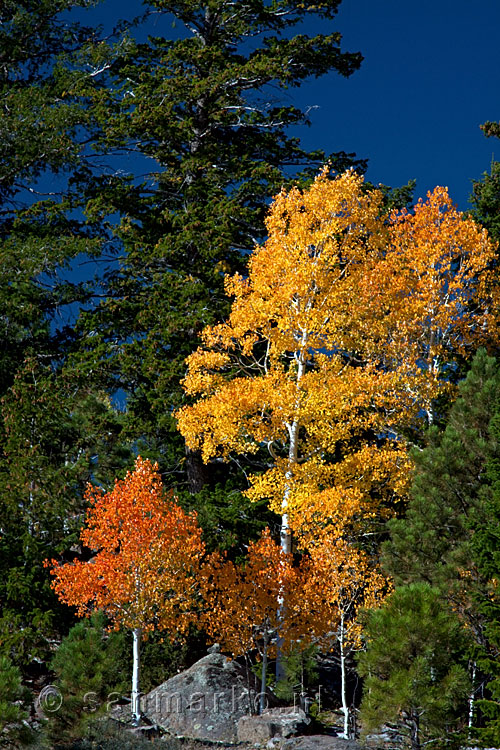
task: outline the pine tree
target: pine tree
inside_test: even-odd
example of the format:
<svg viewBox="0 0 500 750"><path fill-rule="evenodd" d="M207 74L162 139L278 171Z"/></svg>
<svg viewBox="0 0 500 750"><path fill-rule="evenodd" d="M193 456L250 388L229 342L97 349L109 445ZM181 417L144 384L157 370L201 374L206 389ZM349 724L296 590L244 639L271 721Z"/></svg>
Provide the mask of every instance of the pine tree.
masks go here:
<svg viewBox="0 0 500 750"><path fill-rule="evenodd" d="M110 85L106 98L94 99L93 114L103 129L99 146L104 150L146 157L144 180L114 177L99 184L87 207L88 216L97 217L119 212L121 218L113 243L121 245L119 267L110 274L104 304L83 319L84 338L77 365L89 372L98 368L111 386L126 390L130 433L140 440L140 453L156 458L171 481L198 492L211 475L195 453L185 450L170 413L185 400L179 384L185 369L184 361L205 325L223 317L229 308L223 293L223 273L244 269L246 255L264 234L264 216L269 198L295 175L311 175L303 167L320 165L326 158L322 152L306 153L287 129L308 122L305 113L281 101L284 89L298 87L308 78L333 70L347 77L359 67L362 56L341 51L339 34L331 27L340 0L323 0L311 7L289 0L238 5L224 0L208 3L149 0L146 11L156 15L155 35L140 43L130 36L108 52ZM321 23L325 32L312 37L300 31L302 21ZM354 162L351 154L332 155L332 166L341 170ZM162 31L165 24L170 27L174 18L175 33Z"/></svg>
<svg viewBox="0 0 500 750"><path fill-rule="evenodd" d="M62 698L60 709L48 715L47 731L49 739L57 746L83 736L89 720L103 714L126 689L127 675L119 672L117 665L121 648L121 634L106 631L106 619L102 613L97 613L88 621L77 622L62 641L51 663L51 668L55 674L55 682Z"/></svg>
<svg viewBox="0 0 500 750"><path fill-rule="evenodd" d="M28 192L36 188L36 181L46 170L58 175L66 173L73 168L81 150L74 130L86 121L80 107L65 91L64 70L56 63L61 56L71 54L93 38L92 30L77 22L71 22L63 12L88 6L90 0L4 0L0 9L0 98L2 109L0 148L0 200L4 209L1 216L2 235L5 236L5 228L12 229L13 219L19 212L19 205L29 206L42 192L34 192L35 198L28 196Z"/></svg>
<svg viewBox="0 0 500 750"><path fill-rule="evenodd" d="M0 459L0 563L3 573L0 579L0 653L9 654L19 666L27 667L33 659L42 660L51 659L51 641L65 631L73 619L67 609L61 606L51 589L47 572L43 566L43 560L56 554L65 554L76 545L85 507L84 493L86 484L91 478L106 480L110 472L130 459L129 451L120 443L120 425L106 395L78 389L50 367L41 365L34 358L27 360L2 400L2 455Z"/></svg>
<svg viewBox="0 0 500 750"><path fill-rule="evenodd" d="M484 585L475 564L471 544L473 519L476 524L486 523L487 515L482 490L487 483L486 471L487 463L498 455L498 444L490 438L489 427L490 421L498 406L500 390L500 372L496 361L481 349L473 361L469 374L459 385L459 397L451 409L446 427L442 433L436 427L430 430L427 447L413 455L415 464L409 504L404 518L389 520L390 540L384 545L383 554L385 568L399 584L423 581L440 589L443 595L467 620L479 644L483 641L482 620L471 601L472 591Z"/></svg>
<svg viewBox="0 0 500 750"><path fill-rule="evenodd" d="M473 206L472 213L475 220L486 227L491 237L498 241L500 238L500 162L493 161L491 165L490 172L483 173L481 180L473 180L473 190L470 200Z"/></svg>
<svg viewBox="0 0 500 750"><path fill-rule="evenodd" d="M0 656L0 733L4 736L4 731L7 725L18 723L25 719L27 715L22 706L24 693L21 683L21 674L18 668L14 666L8 658L4 656ZM3 745L3 739L9 741L9 737L0 739L0 745Z"/></svg>
<svg viewBox="0 0 500 750"><path fill-rule="evenodd" d="M489 173L485 171L480 180L473 180L473 190L470 200L473 207L472 214L476 221L485 226L493 239L500 240L500 162L492 160ZM487 121L480 126L485 136L490 137L500 138L500 122Z"/></svg>
<svg viewBox="0 0 500 750"><path fill-rule="evenodd" d="M464 631L457 616L443 605L439 591L423 583L414 583L394 591L383 607L369 613L366 629L367 650L358 657L359 672L365 679L361 713L364 734L387 724L396 724L409 742L411 750L419 750L429 742L446 739L448 743L453 739L453 731L461 728L459 709L465 707L469 686L466 670L460 661L464 648Z"/></svg>
<svg viewBox="0 0 500 750"><path fill-rule="evenodd" d="M482 488L481 496L484 504L484 513L477 519L472 517L471 524L473 535L471 544L473 557L479 574L484 582L484 588L476 593L474 603L484 620L484 645L478 657L478 665L485 677L486 687L477 703L479 710L475 723L476 728L475 735L484 745L497 745L500 741L500 672L499 667L500 645L500 598L498 588L500 577L500 412L498 406L489 423L489 437L495 448L487 463L487 476L489 484Z"/></svg>
<svg viewBox="0 0 500 750"><path fill-rule="evenodd" d="M481 129L487 137L500 137L500 123L492 121L487 121L481 125Z"/></svg>
<svg viewBox="0 0 500 750"><path fill-rule="evenodd" d="M72 18L70 11L88 7L94 0L6 0L0 4L0 334L3 344L0 353L0 397L2 405L0 424L0 562L2 569L0 588L0 653L9 653L18 665L26 666L34 659L50 658L49 641L68 625L48 584L48 573L42 569L43 558L70 548L81 519L84 487L91 475L103 479L113 477L130 455L117 444L121 423L104 391L93 390L87 380L62 376L62 369L75 338L73 323L79 306L91 300L92 284L72 279L76 259L83 253L89 258L100 252L102 231L81 215L88 183L94 172L87 142L93 127L87 105L88 89L97 90L102 82L90 65L99 45L98 33ZM74 56L85 47L86 69L77 70Z"/></svg>
<svg viewBox="0 0 500 750"><path fill-rule="evenodd" d="M59 361L62 346L67 343L68 332L62 323L70 305L85 299L86 293L83 285L69 282L65 273L78 253L96 254L100 244L93 231L75 218L75 211L81 204L81 179L88 168L84 145L87 135L87 118L81 96L68 93L74 72L62 62L62 57L69 57L85 43L89 47L95 35L91 29L69 19L63 12L87 6L89 0L4 0L0 9L0 333L6 344L0 355L0 395L8 388L18 367L27 355L39 357L42 362Z"/></svg>
<svg viewBox="0 0 500 750"><path fill-rule="evenodd" d="M498 416L500 405L500 369L497 362L483 350L477 353L468 376L459 386L459 397L451 409L446 427L441 434L435 427L430 433L428 447L414 456L416 465L406 518L389 521L390 539L384 546L383 556L386 569L393 575L398 583L425 582L438 589L443 600L457 612L473 637L473 643L468 654L475 683L469 701L469 726L479 726L477 732L487 743L498 739L498 717L497 658L500 644L498 628L499 614L496 587L500 549L498 533L498 468L500 457L500 433L498 429ZM480 683L489 683L491 697L477 700Z"/></svg>

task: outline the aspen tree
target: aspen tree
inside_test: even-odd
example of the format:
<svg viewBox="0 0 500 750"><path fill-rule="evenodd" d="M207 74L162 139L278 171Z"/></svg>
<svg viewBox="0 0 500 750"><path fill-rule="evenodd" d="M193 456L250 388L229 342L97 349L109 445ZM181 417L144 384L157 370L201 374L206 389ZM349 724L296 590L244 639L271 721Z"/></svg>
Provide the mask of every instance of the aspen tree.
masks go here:
<svg viewBox="0 0 500 750"><path fill-rule="evenodd" d="M267 445L271 459L268 471L250 477L249 498L266 498L271 508L282 515L282 547L289 553L291 527L312 529L317 518L344 525L346 519L375 512L369 490L376 485L387 500L404 492L409 465L405 435L422 426L422 414L432 421L435 398L453 390L447 377L457 355L466 356L481 343L497 337L498 293L491 268L496 249L484 230L454 208L445 190L439 187L411 211L384 215L380 191L363 189L363 178L350 171L330 181L325 170L306 191L295 188L276 195L267 220L268 239L251 254L247 278L237 274L226 279L226 292L234 298L228 322L205 328L202 345L189 358L184 387L198 401L177 411L178 425L190 448L201 450L204 461L255 452Z"/></svg>
<svg viewBox="0 0 500 750"><path fill-rule="evenodd" d="M135 721L140 721L140 641L154 628L182 634L194 618L195 576L204 548L195 514L188 515L170 498L165 498L157 466L138 457L134 472L129 472L124 480L117 480L112 491L105 493L100 488L89 486L86 494L90 505L85 526L81 532L81 543L96 553L88 562L78 560L60 565L52 559L53 587L60 599L67 604L76 607L78 616L90 616L94 611L103 610L110 618L116 628L124 627L133 631L132 712Z"/></svg>

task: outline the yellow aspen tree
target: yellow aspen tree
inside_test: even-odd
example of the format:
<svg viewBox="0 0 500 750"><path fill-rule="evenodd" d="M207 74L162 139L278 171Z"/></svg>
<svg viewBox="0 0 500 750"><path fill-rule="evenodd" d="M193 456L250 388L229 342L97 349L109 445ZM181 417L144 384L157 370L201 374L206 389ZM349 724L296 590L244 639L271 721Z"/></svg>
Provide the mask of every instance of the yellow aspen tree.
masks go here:
<svg viewBox="0 0 500 750"><path fill-rule="evenodd" d="M282 515L282 547L290 553L290 528L314 534L315 526L326 521L343 529L347 520L375 514L374 497L385 502L403 492L409 465L403 434L418 425L424 413L431 421L433 400L449 387L446 376L456 354L466 355L479 344L497 337L497 295L491 268L496 249L484 231L453 207L445 190L439 187L411 211L385 215L379 190L364 190L362 177L350 171L330 181L325 170L307 190L282 191L274 200L267 219L268 239L251 254L247 278L237 275L226 280L226 291L235 298L228 322L204 329L202 346L189 357L184 387L198 401L177 411L178 426L190 448L201 450L204 460L257 451L267 445L271 458L269 471L250 477L249 498L267 498L271 508Z"/></svg>
<svg viewBox="0 0 500 750"><path fill-rule="evenodd" d="M411 213L406 210L392 214L389 226L389 242L378 262L368 268L360 293L360 308L364 319L361 328L365 334L365 351L368 358L378 357L386 369L397 370L407 374L408 384L413 380L420 385L420 393L415 395L422 403L429 424L433 421L432 400L438 391L446 387L445 378L456 354L466 358L480 346L498 340L498 274L491 269L496 263L496 245L489 239L488 234L454 206L445 187L436 187L425 200L420 199Z"/></svg>
<svg viewBox="0 0 500 750"><path fill-rule="evenodd" d="M178 425L190 449L200 449L204 460L256 452L267 446L271 458L268 470L250 477L249 498L267 500L271 508L282 515L281 544L285 555L291 552L291 529L300 533L302 546L310 547L323 527L341 540L349 527L372 518L404 493L410 467L405 436L432 418L435 399L451 388L447 377L457 355L466 356L479 345L498 338L498 287L493 270L496 249L484 230L454 208L444 188L437 188L411 212L384 214L380 191L363 189L363 178L350 171L330 181L325 170L308 189L280 193L271 205L267 222L268 239L250 255L247 278L237 275L226 280L226 292L234 298L228 321L204 330L203 345L189 357L184 389L197 401L177 412ZM284 619L284 595L280 592L278 609Z"/></svg>

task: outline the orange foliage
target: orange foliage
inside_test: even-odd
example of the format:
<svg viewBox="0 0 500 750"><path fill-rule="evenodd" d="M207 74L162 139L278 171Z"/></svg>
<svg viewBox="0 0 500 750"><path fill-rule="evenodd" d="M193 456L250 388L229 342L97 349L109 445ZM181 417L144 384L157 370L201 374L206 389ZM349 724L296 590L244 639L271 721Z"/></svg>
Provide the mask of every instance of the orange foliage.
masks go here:
<svg viewBox="0 0 500 750"><path fill-rule="evenodd" d="M138 457L134 472L129 472L124 480L117 480L113 490L105 493L99 488L88 485L86 497L90 505L85 526L81 532L81 543L96 553L88 562L76 561L60 565L52 559L53 587L61 601L76 608L80 616L89 615L96 610L103 609L116 625L147 632L157 628L183 632L191 621L196 581L194 575L199 567L204 548L195 514L188 515L170 498L165 498L157 466Z"/></svg>
<svg viewBox="0 0 500 750"><path fill-rule="evenodd" d="M300 573L293 565L289 555L285 555L279 546L274 542L266 528L259 540L249 544L247 559L239 566L218 553L214 554L202 574L202 594L208 603L208 609L203 618L203 624L209 635L220 642L224 649L234 656L245 654L255 649L261 650L263 638L270 641L276 634L278 627L286 648L304 631L303 608L300 603ZM286 610L278 612L278 601L283 597L286 601ZM275 653L275 640L269 647L269 654Z"/></svg>
<svg viewBox="0 0 500 750"><path fill-rule="evenodd" d="M211 556L201 575L201 593L208 606L203 618L203 624L208 634L234 656L261 649L264 636L270 645L269 654L276 654L276 638L278 631L283 651L288 653L293 646L305 647L313 642L326 650L332 650L341 638L344 649L359 648L361 636L360 609L379 607L391 589L390 583L374 567L368 556L345 541L326 533L314 544L298 566L294 566L291 556L284 553L280 546L274 542L266 528L259 540L250 544L247 559L239 566L217 553ZM277 601L284 601L284 606L279 609Z"/></svg>

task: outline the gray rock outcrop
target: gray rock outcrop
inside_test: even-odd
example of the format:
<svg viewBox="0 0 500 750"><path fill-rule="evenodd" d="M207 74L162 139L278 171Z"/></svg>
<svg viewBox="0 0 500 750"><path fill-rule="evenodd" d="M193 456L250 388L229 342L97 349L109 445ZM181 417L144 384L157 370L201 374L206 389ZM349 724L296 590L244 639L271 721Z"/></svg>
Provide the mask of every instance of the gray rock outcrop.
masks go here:
<svg viewBox="0 0 500 750"><path fill-rule="evenodd" d="M171 678L144 696L141 702L142 712L156 725L174 736L216 742L236 742L238 721L243 716L250 713L250 702L255 700L255 694L249 692L244 669L238 664L214 650L187 670Z"/></svg>
<svg viewBox="0 0 500 750"><path fill-rule="evenodd" d="M310 736L290 738L285 740L281 745L280 750L361 750L360 744L354 740L347 740L339 737L324 735L310 735Z"/></svg>
<svg viewBox="0 0 500 750"><path fill-rule="evenodd" d="M288 738L306 731L310 720L300 708L292 707L283 708L267 709L263 711L262 715L241 717L238 723L237 737L239 742L244 742L252 744L264 744L274 737Z"/></svg>

